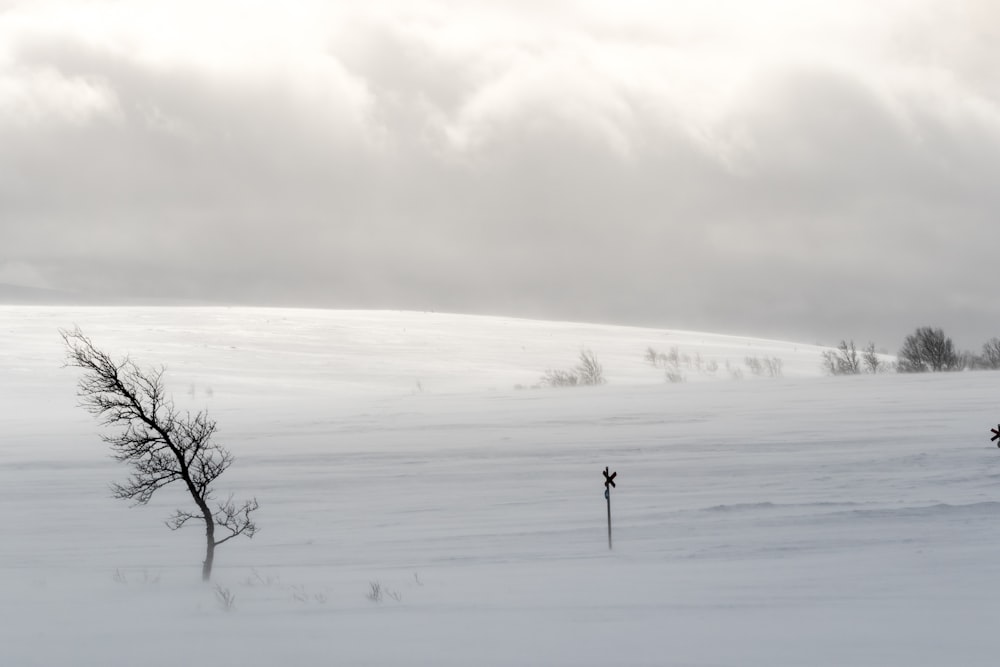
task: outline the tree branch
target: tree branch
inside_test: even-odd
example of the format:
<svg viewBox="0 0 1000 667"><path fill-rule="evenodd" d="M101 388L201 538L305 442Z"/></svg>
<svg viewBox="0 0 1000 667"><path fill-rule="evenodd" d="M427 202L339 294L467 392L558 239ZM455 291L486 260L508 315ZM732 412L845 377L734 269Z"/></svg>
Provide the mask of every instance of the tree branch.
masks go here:
<svg viewBox="0 0 1000 667"><path fill-rule="evenodd" d="M226 501L218 505L218 509L213 516L217 527L224 528L229 534L225 537L214 542L217 546L241 534L251 538L258 531L254 522L249 515L260 507L256 498L250 499L237 508L232 501L232 494Z"/></svg>
<svg viewBox="0 0 1000 667"><path fill-rule="evenodd" d="M194 513L178 509L171 518L164 522L172 530L177 530L184 526L186 522L192 519L200 520L204 520L204 517L199 513Z"/></svg>

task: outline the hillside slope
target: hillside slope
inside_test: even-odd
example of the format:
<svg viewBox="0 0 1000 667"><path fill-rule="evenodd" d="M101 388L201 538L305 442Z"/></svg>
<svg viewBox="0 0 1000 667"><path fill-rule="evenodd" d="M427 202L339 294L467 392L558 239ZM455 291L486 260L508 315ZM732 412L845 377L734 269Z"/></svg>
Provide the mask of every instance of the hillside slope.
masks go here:
<svg viewBox="0 0 1000 667"><path fill-rule="evenodd" d="M755 377L745 359L780 359L784 378L821 376L821 347L737 336L632 327L415 312L226 308L46 307L0 307L0 363L9 370L49 374L63 354L56 330L77 325L102 348L117 354L129 353L142 364L166 364L175 383L209 387L225 392L260 391L293 385L325 392L354 394L394 394L422 391L443 393L536 386L545 370L573 368L582 349L591 350L603 367L609 384L618 385L665 383L664 371L643 358L649 348L666 356L676 350L678 375L690 382Z"/></svg>

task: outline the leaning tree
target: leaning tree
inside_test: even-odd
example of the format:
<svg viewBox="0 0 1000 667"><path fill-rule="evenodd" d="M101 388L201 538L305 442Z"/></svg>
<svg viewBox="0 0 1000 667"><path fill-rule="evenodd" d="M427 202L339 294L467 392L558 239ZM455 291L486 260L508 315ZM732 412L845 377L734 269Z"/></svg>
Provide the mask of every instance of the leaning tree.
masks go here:
<svg viewBox="0 0 1000 667"><path fill-rule="evenodd" d="M231 496L221 502L213 499L213 482L233 464L234 458L228 450L212 441L217 425L203 410L193 415L177 410L164 388L164 368L141 369L127 356L117 361L99 349L77 328L59 331L68 349L68 366L81 368L84 372L78 384L78 395L84 407L114 431L101 437L111 448L113 458L131 467L131 475L125 482L112 484L113 497L131 500L140 505L147 504L156 491L172 483L180 482L189 494L195 509L178 509L166 524L175 531L192 519L205 522L206 554L202 571L203 580L210 580L216 547L241 534L251 538L258 529L250 515L259 507L255 497L237 506Z"/></svg>

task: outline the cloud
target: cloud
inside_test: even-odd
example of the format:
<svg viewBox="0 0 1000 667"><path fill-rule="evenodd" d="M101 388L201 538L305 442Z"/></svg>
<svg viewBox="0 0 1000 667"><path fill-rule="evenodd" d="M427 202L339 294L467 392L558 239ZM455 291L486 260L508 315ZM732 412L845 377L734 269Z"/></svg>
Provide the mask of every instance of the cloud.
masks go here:
<svg viewBox="0 0 1000 667"><path fill-rule="evenodd" d="M1000 239L992 177L1000 166L1000 111L994 47L990 3L904 3L722 2L532 3L374 2L353 10L322 3L148 2L21 3L6 11L0 33L0 262L32 269L36 282L109 294L213 298L228 301L440 309L618 321L834 340L847 336L893 339L922 324L962 326L971 338L985 336L1000 312L992 292L991 251Z"/></svg>
<svg viewBox="0 0 1000 667"><path fill-rule="evenodd" d="M22 287L39 288L43 289L47 287L46 283L40 272L32 265L21 262L6 262L0 265L0 284L16 285Z"/></svg>

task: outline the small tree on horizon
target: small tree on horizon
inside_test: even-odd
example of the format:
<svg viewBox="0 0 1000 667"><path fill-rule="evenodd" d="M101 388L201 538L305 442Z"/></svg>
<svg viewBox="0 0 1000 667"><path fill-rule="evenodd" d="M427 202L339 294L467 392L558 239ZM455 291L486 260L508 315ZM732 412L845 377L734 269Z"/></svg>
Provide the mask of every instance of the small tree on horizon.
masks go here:
<svg viewBox="0 0 1000 667"><path fill-rule="evenodd" d="M241 534L251 538L258 529L250 516L259 506L255 497L237 506L231 496L220 502L213 502L213 483L235 460L229 451L211 440L217 425L203 410L194 415L179 412L164 391L164 367L143 370L127 357L117 361L98 349L78 328L59 331L68 350L68 365L85 371L77 385L82 407L117 432L101 437L110 446L113 458L131 467L131 476L123 483L112 483L113 497L135 501L135 505L146 505L157 490L175 482L181 482L188 492L195 506L195 511L180 509L165 523L173 530L179 529L192 519L204 521L206 534L206 553L202 571L203 581L210 581L216 547ZM217 529L224 534L217 538Z"/></svg>
<svg viewBox="0 0 1000 667"><path fill-rule="evenodd" d="M872 374L877 374L886 364L879 357L876 351L874 342L870 342L867 347L863 350L862 357L866 370Z"/></svg>
<svg viewBox="0 0 1000 667"><path fill-rule="evenodd" d="M843 339L836 348L831 350L827 350L822 353L823 366L827 373L833 376L855 374L859 373L859 361L856 348L853 339L849 343Z"/></svg>
<svg viewBox="0 0 1000 667"><path fill-rule="evenodd" d="M983 344L982 360L985 367L993 370L1000 369L1000 338L995 337Z"/></svg>
<svg viewBox="0 0 1000 667"><path fill-rule="evenodd" d="M842 340L837 347L836 351L830 350L823 352L823 364L828 373L832 375L852 375L861 373L861 364L855 344L853 340L848 341Z"/></svg>
<svg viewBox="0 0 1000 667"><path fill-rule="evenodd" d="M898 355L897 371L902 372L939 372L957 370L961 368L959 355L955 351L952 340L946 336L941 328L921 327L912 334L906 337L904 344Z"/></svg>

